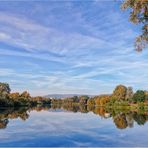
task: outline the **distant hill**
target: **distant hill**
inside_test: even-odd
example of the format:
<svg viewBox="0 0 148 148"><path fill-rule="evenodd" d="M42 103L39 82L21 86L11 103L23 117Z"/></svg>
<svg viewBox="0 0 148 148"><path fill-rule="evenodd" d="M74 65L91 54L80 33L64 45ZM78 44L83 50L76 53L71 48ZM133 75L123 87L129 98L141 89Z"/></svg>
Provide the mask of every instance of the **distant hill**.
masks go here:
<svg viewBox="0 0 148 148"><path fill-rule="evenodd" d="M57 99L70 97L77 96L87 96L92 97L96 95L92 95L80 94L50 94L43 97L50 98L56 98Z"/></svg>

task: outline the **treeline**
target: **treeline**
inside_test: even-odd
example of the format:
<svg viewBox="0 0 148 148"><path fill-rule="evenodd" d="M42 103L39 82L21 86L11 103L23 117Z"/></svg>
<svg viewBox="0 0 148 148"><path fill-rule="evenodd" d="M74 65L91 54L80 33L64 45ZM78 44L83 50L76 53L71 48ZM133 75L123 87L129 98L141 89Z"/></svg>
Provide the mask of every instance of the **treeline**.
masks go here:
<svg viewBox="0 0 148 148"><path fill-rule="evenodd" d="M51 100L50 99L38 96L39 97L31 97L29 93L26 91L25 91L22 93L21 94L17 92L15 93L10 93L11 90L8 84L4 83L0 83L0 107L17 106L15 107L20 106L36 106L38 104L44 105L45 104L50 104Z"/></svg>
<svg viewBox="0 0 148 148"><path fill-rule="evenodd" d="M93 97L83 96L77 96L61 99L53 99L41 97L40 96L36 97L31 97L29 93L25 91L26 92L21 93L21 94L17 92L15 93L10 93L11 90L10 89L9 85L5 83L0 83L0 106L4 106L2 107L9 106L34 106L38 104L44 105L45 104L57 105L62 106L82 105L86 105L92 108L95 106L106 106L110 107L127 106L139 107L144 108L148 106L148 91L138 90L134 93L132 87L127 87L123 85L118 85L115 89L111 95L101 95Z"/></svg>
<svg viewBox="0 0 148 148"><path fill-rule="evenodd" d="M74 105L86 105L91 107L96 106L112 106L110 107L116 106L114 107L121 106L131 106L140 107L147 106L148 104L148 91L138 90L134 93L132 87L127 87L123 85L118 85L115 89L111 95L101 95L93 97L83 96L79 96L81 97L76 96L68 98L62 99L53 99L51 100L51 104L61 105L62 104L67 106Z"/></svg>

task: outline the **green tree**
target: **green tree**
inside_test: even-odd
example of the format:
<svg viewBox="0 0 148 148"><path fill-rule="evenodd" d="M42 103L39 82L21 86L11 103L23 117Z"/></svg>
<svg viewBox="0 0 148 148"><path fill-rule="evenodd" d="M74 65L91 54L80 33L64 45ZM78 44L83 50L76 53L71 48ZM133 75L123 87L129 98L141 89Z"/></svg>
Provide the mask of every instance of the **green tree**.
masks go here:
<svg viewBox="0 0 148 148"><path fill-rule="evenodd" d="M130 12L130 21L135 24L140 24L138 25L142 26L142 34L137 37L135 41L135 47L137 51L140 51L147 46L148 42L148 0L125 0L122 5L121 7L123 10L128 9L132 10Z"/></svg>
<svg viewBox="0 0 148 148"><path fill-rule="evenodd" d="M9 84L5 83L0 83L0 97L3 98L7 98L11 90L9 86Z"/></svg>
<svg viewBox="0 0 148 148"><path fill-rule="evenodd" d="M69 99L73 101L71 102L75 102L75 103L79 102L79 100L78 96L74 96L71 98Z"/></svg>
<svg viewBox="0 0 148 148"><path fill-rule="evenodd" d="M90 98L87 96L80 96L79 99L80 99L79 102L81 105L87 105L87 100Z"/></svg>
<svg viewBox="0 0 148 148"><path fill-rule="evenodd" d="M145 99L148 100L148 91L145 91Z"/></svg>
<svg viewBox="0 0 148 148"><path fill-rule="evenodd" d="M146 97L145 94L145 92L141 90L136 90L138 91L134 94L133 99L134 102L144 102Z"/></svg>
<svg viewBox="0 0 148 148"><path fill-rule="evenodd" d="M4 106L2 107L7 106L13 106L13 101L10 99L9 98L10 90L11 92L9 85L6 83L0 83L0 106Z"/></svg>

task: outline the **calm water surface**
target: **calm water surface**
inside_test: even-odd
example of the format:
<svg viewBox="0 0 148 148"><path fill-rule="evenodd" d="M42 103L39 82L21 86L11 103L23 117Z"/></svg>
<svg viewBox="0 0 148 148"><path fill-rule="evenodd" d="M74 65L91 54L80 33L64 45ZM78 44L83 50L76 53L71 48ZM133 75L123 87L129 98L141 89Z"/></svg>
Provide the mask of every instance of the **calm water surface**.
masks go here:
<svg viewBox="0 0 148 148"><path fill-rule="evenodd" d="M143 120L146 120L145 116L134 116L135 120L138 120L135 118L143 118L136 122L135 122L130 114L126 115L120 114L113 119L112 117L105 118L91 112L86 113L76 112L77 113L60 110L55 110L51 110L33 111L27 111L26 113L20 112L19 116L15 114L11 115L7 114L7 119L5 114L1 113L0 130L0 146L43 146L52 146L56 147L61 146L76 146L74 147L81 146L101 146L99 147L106 146L148 146L148 139L147 141L148 133L148 123L142 123ZM107 117L110 115L106 114Z"/></svg>

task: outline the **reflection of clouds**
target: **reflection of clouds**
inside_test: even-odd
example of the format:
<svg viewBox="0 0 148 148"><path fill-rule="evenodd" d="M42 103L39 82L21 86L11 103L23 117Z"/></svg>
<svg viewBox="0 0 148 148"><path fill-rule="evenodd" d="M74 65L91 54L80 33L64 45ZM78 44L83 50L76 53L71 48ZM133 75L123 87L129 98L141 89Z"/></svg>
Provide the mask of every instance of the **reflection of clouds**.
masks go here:
<svg viewBox="0 0 148 148"><path fill-rule="evenodd" d="M30 118L23 123L21 119L11 120L6 130L0 130L0 146L144 146L148 145L148 143L145 138L147 133L145 132L148 126L141 126L143 127L136 126L133 128L122 130L122 131L113 126L112 119L102 119L92 113L82 114L83 113L61 112L53 112L43 111L39 112L33 111L30 114Z"/></svg>
<svg viewBox="0 0 148 148"><path fill-rule="evenodd" d="M43 116L42 117L42 113L39 115L34 112L36 117L35 119L29 119L34 121L32 122L31 126L33 127L36 127L36 125L40 126L41 128L47 132L51 132L49 133L55 135L55 134L60 135L71 132L71 133L80 132L85 134L89 132L91 134L92 131L86 131L83 129L92 129L95 127L99 127L101 128L106 125L100 124L101 125L97 124L96 125L96 121L93 123L91 121L96 119L96 116L91 113L90 114L74 113L69 112L65 113L61 112L45 112ZM38 116L40 116L41 117L39 119ZM88 120L88 116L89 118L91 120ZM94 134L95 136L95 133Z"/></svg>

